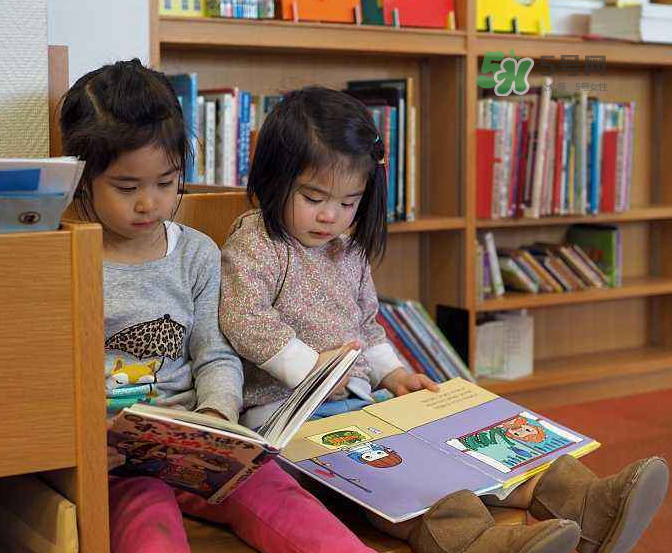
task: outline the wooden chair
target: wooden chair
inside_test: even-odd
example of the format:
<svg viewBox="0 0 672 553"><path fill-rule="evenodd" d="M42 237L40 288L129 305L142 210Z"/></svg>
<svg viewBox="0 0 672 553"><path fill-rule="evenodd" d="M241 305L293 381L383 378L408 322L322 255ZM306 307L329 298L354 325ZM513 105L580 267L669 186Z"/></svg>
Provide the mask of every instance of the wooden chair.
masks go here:
<svg viewBox="0 0 672 553"><path fill-rule="evenodd" d="M208 235L220 246L224 243L231 225L236 218L249 208L245 192L234 192L184 194L175 219ZM388 536L376 530L366 521L360 508L337 495L312 488L311 492L317 493L319 498L368 546L381 553L411 553L409 546L404 542ZM184 519L193 553L251 553L255 551L230 532L221 526L195 520ZM498 509L494 508L490 510L498 522L516 524L526 522L526 512L518 509Z"/></svg>

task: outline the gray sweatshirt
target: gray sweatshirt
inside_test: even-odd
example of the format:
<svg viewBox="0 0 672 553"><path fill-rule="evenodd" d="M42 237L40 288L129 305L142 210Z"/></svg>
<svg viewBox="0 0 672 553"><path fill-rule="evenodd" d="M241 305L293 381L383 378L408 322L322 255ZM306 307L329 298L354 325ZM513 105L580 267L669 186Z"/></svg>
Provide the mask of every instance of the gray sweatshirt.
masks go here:
<svg viewBox="0 0 672 553"><path fill-rule="evenodd" d="M125 406L140 401L190 410L215 409L235 422L241 407L243 378L241 362L220 331L218 321L220 270L220 253L214 242L202 233L181 225L177 240L164 258L137 265L104 262L105 370L108 402L108 413L112 414Z"/></svg>

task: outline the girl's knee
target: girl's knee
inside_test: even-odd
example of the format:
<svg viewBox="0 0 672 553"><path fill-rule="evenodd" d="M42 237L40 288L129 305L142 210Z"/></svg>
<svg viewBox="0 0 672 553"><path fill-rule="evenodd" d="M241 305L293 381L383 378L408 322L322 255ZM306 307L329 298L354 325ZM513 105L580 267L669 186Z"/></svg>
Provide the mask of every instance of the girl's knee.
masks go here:
<svg viewBox="0 0 672 553"><path fill-rule="evenodd" d="M110 482L110 501L113 503L118 501L127 504L131 502L140 501L145 505L171 503L176 505L175 495L173 489L167 484L158 478L148 477L133 477L131 478L120 478Z"/></svg>

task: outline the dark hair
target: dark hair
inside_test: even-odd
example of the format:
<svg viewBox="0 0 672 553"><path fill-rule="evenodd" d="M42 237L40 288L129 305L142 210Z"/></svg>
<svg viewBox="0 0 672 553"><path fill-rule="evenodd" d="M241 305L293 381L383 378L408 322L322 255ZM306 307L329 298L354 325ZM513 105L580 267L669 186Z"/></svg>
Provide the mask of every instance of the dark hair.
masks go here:
<svg viewBox="0 0 672 553"><path fill-rule="evenodd" d="M287 93L268 115L260 131L248 183L248 195L251 202L256 196L268 234L273 238L288 241L288 233L283 217L286 206L295 191L297 177L307 169L318 173L325 170L338 171L360 171L367 176L366 187L354 219L349 247L358 249L368 260L384 254L386 235L387 182L384 162L384 147L369 111L360 101L342 92L318 86L311 86Z"/></svg>
<svg viewBox="0 0 672 553"><path fill-rule="evenodd" d="M76 156L86 162L82 177L75 193L75 206L79 215L92 220L91 187L93 180L101 174L124 153L154 144L162 148L179 174L178 187L179 193L183 193L186 165L192 154L185 128L181 108L173 87L166 75L143 66L137 58L129 61L120 61L110 65L106 65L79 78L63 97L60 115L60 125L64 155Z"/></svg>

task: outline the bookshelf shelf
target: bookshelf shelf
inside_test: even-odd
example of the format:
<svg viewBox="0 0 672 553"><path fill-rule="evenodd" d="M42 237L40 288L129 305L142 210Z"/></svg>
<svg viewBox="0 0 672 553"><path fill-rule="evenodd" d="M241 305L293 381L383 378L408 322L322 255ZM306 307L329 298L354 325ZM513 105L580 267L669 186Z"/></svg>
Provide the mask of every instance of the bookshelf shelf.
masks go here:
<svg viewBox="0 0 672 553"><path fill-rule="evenodd" d="M291 50L350 51L391 54L430 55L466 55L466 33L421 29L396 29L391 27L337 24L301 23L273 20L239 20L231 19L167 17L162 15L158 22L159 41L162 46L267 48Z"/></svg>
<svg viewBox="0 0 672 553"><path fill-rule="evenodd" d="M465 219L460 217L442 217L422 216L416 220L411 222L397 222L389 225L388 230L391 233L426 232L454 230L462 230L466 227Z"/></svg>
<svg viewBox="0 0 672 553"><path fill-rule="evenodd" d="M508 53L513 48L515 55L538 59L542 56L554 56L559 63L561 55L578 55L582 61L585 56L606 56L606 61L608 65L668 66L672 65L672 45L636 43L632 42L603 39L590 40L577 37L547 37L506 35L500 34L477 33L473 45L475 52L478 56L484 56L487 51L501 51Z"/></svg>
<svg viewBox="0 0 672 553"><path fill-rule="evenodd" d="M489 299L477 305L477 311L482 312L514 310L518 309L547 307L631 298L672 294L672 278L654 277L640 277L624 279L623 286L615 288L597 289L591 289L574 292L529 294L525 293L507 292L502 298Z"/></svg>
<svg viewBox="0 0 672 553"><path fill-rule="evenodd" d="M672 349L653 346L604 352L596 354L584 354L536 361L533 375L515 380L507 381L491 379L480 379L478 383L496 394L531 392L547 388L558 388L569 385L600 381L604 379L619 377L635 377L672 368Z"/></svg>
<svg viewBox="0 0 672 553"><path fill-rule="evenodd" d="M672 206L651 206L635 208L623 213L607 213L585 216L564 216L544 217L537 219L528 218L492 220L478 219L476 223L477 228L502 228L535 227L576 224L581 223L593 223L597 224L608 223L622 223L672 219Z"/></svg>

